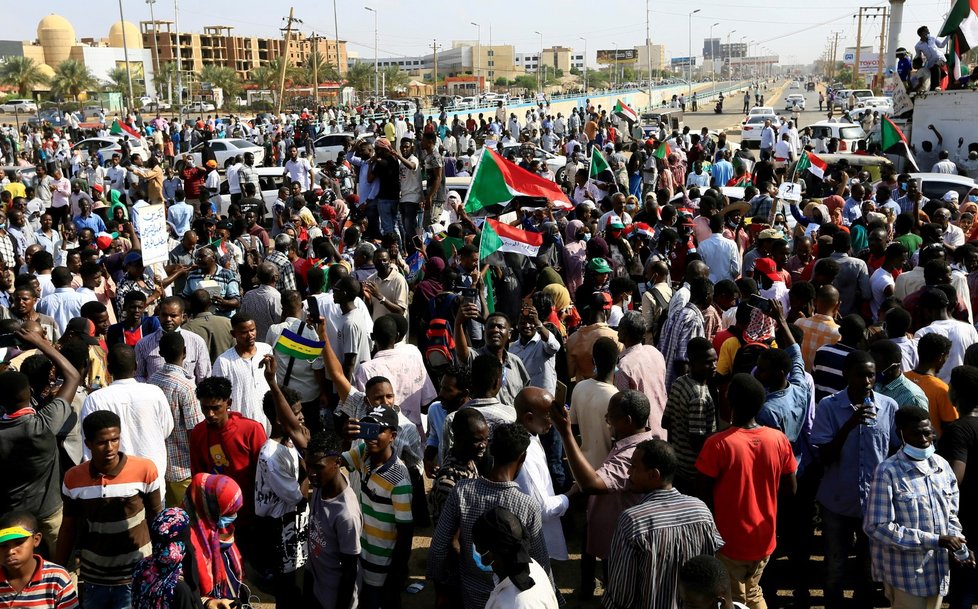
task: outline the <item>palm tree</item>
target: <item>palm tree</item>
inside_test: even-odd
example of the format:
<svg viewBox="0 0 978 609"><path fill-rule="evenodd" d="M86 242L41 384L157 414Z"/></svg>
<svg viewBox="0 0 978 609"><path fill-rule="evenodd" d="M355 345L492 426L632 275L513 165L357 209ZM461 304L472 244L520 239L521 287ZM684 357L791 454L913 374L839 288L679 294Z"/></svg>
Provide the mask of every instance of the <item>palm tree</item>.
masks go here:
<svg viewBox="0 0 978 609"><path fill-rule="evenodd" d="M314 81L314 67L318 63L318 71L316 74L319 83L328 82L335 82L341 80L339 73L333 65L318 55L310 55L301 69L301 73L297 76L297 80L303 84L312 85Z"/></svg>
<svg viewBox="0 0 978 609"><path fill-rule="evenodd" d="M374 85L374 66L365 62L355 62L349 69L346 75L346 82L348 86L352 87L358 92L363 92L371 90Z"/></svg>
<svg viewBox="0 0 978 609"><path fill-rule="evenodd" d="M387 66L381 75L381 81L388 92L399 91L404 91L410 80L406 72L402 71L398 66Z"/></svg>
<svg viewBox="0 0 978 609"><path fill-rule="evenodd" d="M19 56L7 57L5 64L0 65L0 84L17 87L19 96L23 98L28 96L36 85L48 83L48 78L40 71L40 64L32 58Z"/></svg>
<svg viewBox="0 0 978 609"><path fill-rule="evenodd" d="M158 90L161 90L165 84L167 91L172 91L172 86L177 80L177 66L175 62L168 62L161 64L154 74L154 82Z"/></svg>
<svg viewBox="0 0 978 609"><path fill-rule="evenodd" d="M209 82L212 86L221 88L224 94L225 105L231 99L236 98L242 88L240 80L236 72L232 68L213 65L205 65L200 74L200 80L203 82Z"/></svg>
<svg viewBox="0 0 978 609"><path fill-rule="evenodd" d="M89 69L81 62L69 59L62 62L55 68L55 73L51 81L51 89L54 94L61 97L71 97L77 102L80 94L98 88L98 82Z"/></svg>
<svg viewBox="0 0 978 609"><path fill-rule="evenodd" d="M107 82L105 88L110 91L117 91L123 93L124 97L128 96L128 90L129 82L127 72L125 66L119 66L109 71L107 75ZM144 84L139 82L136 78L132 80L133 88L133 96L138 97L143 95L145 90Z"/></svg>

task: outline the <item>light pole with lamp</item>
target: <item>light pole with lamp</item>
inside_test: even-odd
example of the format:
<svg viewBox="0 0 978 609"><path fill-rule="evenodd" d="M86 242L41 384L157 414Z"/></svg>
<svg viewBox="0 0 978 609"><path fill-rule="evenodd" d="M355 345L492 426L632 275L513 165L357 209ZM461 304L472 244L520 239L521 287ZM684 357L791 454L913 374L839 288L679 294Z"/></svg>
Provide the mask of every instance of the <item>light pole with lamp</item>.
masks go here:
<svg viewBox="0 0 978 609"><path fill-rule="evenodd" d="M584 89L585 94L587 94L588 88L587 72L588 68L587 63L588 58L587 51L587 40L583 37L579 37L580 40L584 41L584 71L583 75Z"/></svg>
<svg viewBox="0 0 978 609"><path fill-rule="evenodd" d="M617 87L617 82L616 84L618 69L618 44L617 41L614 45L615 52L614 56L613 71L611 81L611 87L614 91Z"/></svg>
<svg viewBox="0 0 978 609"><path fill-rule="evenodd" d="M713 43L712 33L715 26L719 25L719 22L710 25L710 34L709 38L711 47L710 51L711 53L711 79L713 83L713 94L716 95L715 67L716 61L716 54L714 50Z"/></svg>
<svg viewBox="0 0 978 609"><path fill-rule="evenodd" d="M688 14L688 44L687 67L687 95L691 95L692 60L691 47L691 21L692 15L701 11L701 9L695 9Z"/></svg>
<svg viewBox="0 0 978 609"><path fill-rule="evenodd" d="M534 31L535 34L539 35L540 39L540 51L538 57L537 72L538 76L539 88L541 93L543 92L544 82L542 73L543 65L543 37L542 33L538 31Z"/></svg>
<svg viewBox="0 0 978 609"><path fill-rule="evenodd" d="M477 28L477 56L475 69L476 83L476 87L480 96L483 94L482 88L479 84L479 74L481 70L481 25L475 22L471 22L469 23Z"/></svg>
<svg viewBox="0 0 978 609"><path fill-rule="evenodd" d="M728 32L727 39L727 78L732 80L732 66L730 60L732 56L731 44L730 40L731 34L736 32L736 28Z"/></svg>
<svg viewBox="0 0 978 609"><path fill-rule="evenodd" d="M741 77L743 77L744 66L746 65L746 60L749 55L749 47L745 51L743 57L745 61L741 66ZM747 39L747 35L743 35L740 39L739 45L744 45L744 41Z"/></svg>
<svg viewBox="0 0 978 609"><path fill-rule="evenodd" d="M120 24L122 31L124 58L126 65L126 72L128 84L129 102L129 112L133 111L135 102L134 98L133 89L131 70L128 53L128 47L123 9L122 0L119 0Z"/></svg>
<svg viewBox="0 0 978 609"><path fill-rule="evenodd" d="M374 93L376 99L379 95L379 74L378 51L378 12L373 8L366 6L364 8L374 14L374 20L375 24L374 33L375 42L374 47L374 62L375 82Z"/></svg>
<svg viewBox="0 0 978 609"><path fill-rule="evenodd" d="M159 98L156 80L156 75L160 68L160 63L158 45L158 36L157 25L155 21L154 10L154 5L157 0L145 0L150 7L151 19L153 26L153 45L155 66L154 69L154 99L158 102Z"/></svg>

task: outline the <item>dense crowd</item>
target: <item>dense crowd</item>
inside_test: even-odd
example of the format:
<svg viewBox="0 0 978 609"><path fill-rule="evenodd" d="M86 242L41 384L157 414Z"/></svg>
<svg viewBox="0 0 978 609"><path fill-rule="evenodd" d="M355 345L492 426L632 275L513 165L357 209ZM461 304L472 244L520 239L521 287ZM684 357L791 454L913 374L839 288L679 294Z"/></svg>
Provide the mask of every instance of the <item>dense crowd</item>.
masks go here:
<svg viewBox="0 0 978 609"><path fill-rule="evenodd" d="M786 116L765 126L759 158L710 131L641 126L590 102L566 117L543 104L454 118L320 109L250 121L209 118L185 123L127 115L114 153L71 150L86 126L4 128L1 150L20 169L4 179L0 201L0 405L0 607L231 608L267 591L279 607L395 608L429 582L441 607L554 609L566 603L561 588L592 600L599 583L607 609L775 606L776 588L792 590L797 608L810 605L810 589L821 588L828 609L845 607L845 586L854 584L854 607L871 607L883 594L895 608L971 607L978 596L978 576L966 540L978 524L978 471L967 457L978 448L978 334L973 313L978 295L978 189L927 200L916 181L885 164L873 171L842 159L820 174L792 169L794 160L837 149L837 141L815 141ZM504 206L473 213L454 188L476 188L487 150L496 150L522 179L556 181L570 203L519 197ZM188 148L223 135L257 143L286 185L269 194L251 152L220 165L206 146L199 167ZM157 204L166 206L169 259L144 263L145 217ZM487 214L535 245L532 255L484 247ZM352 132L335 159L316 163L316 136ZM969 174L976 160L932 151L940 172ZM580 573L555 577L554 563L569 560L568 534L581 546ZM765 579L765 566L781 556L790 564L788 582ZM824 547L825 580L813 577L813 540L818 532ZM566 158L556 172L540 149Z"/></svg>

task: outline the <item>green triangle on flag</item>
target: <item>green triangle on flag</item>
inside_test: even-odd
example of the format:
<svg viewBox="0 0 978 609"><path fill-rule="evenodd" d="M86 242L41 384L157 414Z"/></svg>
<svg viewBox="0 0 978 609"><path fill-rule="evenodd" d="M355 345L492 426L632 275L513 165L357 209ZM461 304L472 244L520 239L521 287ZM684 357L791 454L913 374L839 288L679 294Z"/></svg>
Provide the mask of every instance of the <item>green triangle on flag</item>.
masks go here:
<svg viewBox="0 0 978 609"><path fill-rule="evenodd" d="M800 173L804 171L809 168L811 163L806 150L800 157L797 162L795 168L795 173Z"/></svg>
<svg viewBox="0 0 978 609"><path fill-rule="evenodd" d="M654 154L655 157L661 159L667 159L671 151L671 150L667 142L663 141L659 145Z"/></svg>
<svg viewBox="0 0 978 609"><path fill-rule="evenodd" d="M501 248L503 244L501 239L490 222L486 221L482 227L479 255L480 261Z"/></svg>
<svg viewBox="0 0 978 609"><path fill-rule="evenodd" d="M907 139L900 129L888 117L884 116L881 125L881 149L885 152L891 152L893 148L902 144L906 146Z"/></svg>
<svg viewBox="0 0 978 609"><path fill-rule="evenodd" d="M517 196L541 198L554 202L556 207L568 209L572 207L570 200L557 184L507 161L488 148L484 148L466 197L464 209L468 214L496 205L507 203Z"/></svg>
<svg viewBox="0 0 978 609"><path fill-rule="evenodd" d="M595 179L606 180L611 177L611 169L604 156L600 151L598 147L593 145L591 155L589 173L589 179ZM598 177L603 173L607 174L603 177Z"/></svg>

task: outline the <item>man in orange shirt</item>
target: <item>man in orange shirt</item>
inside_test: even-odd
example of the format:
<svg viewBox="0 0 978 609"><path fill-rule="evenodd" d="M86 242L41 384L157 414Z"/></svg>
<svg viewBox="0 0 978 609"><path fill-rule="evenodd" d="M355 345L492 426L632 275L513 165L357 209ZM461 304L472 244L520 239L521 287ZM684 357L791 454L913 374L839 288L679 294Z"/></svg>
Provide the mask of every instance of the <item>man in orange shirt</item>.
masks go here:
<svg viewBox="0 0 978 609"><path fill-rule="evenodd" d="M729 571L734 600L745 604L751 609L767 609L759 582L776 544L777 495L782 484L793 494L798 486L795 477L797 465L789 439L780 431L760 425L754 420L766 400L766 389L752 375L735 374L728 389L728 399L732 408L731 427L707 439L696 461L696 467L706 478L707 492L702 495L711 498L717 527L725 543L716 555Z"/></svg>
<svg viewBox="0 0 978 609"><path fill-rule="evenodd" d="M937 375L948 359L951 347L951 341L943 335L932 333L921 337L918 342L918 364L914 370L905 372L905 375L922 389L928 400L928 408L932 425L935 433L939 436L947 424L958 419L959 415L956 409L951 403L949 396L949 386Z"/></svg>

